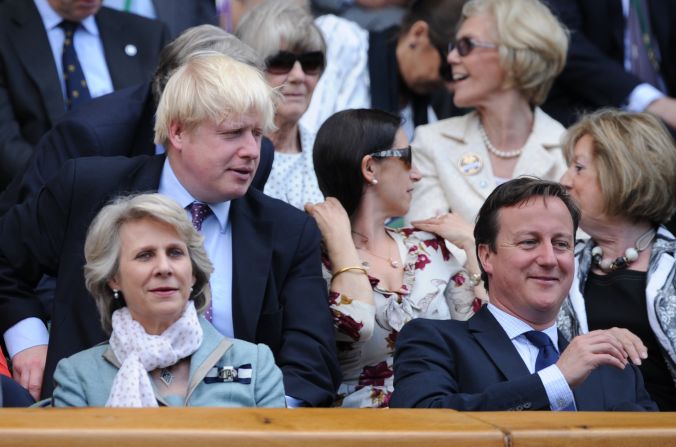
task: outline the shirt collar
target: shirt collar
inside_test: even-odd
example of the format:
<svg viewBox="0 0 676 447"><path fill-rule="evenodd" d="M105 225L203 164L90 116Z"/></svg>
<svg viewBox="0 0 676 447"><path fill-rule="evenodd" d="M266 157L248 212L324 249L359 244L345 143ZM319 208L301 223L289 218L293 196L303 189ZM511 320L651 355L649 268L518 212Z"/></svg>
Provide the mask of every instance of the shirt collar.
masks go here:
<svg viewBox="0 0 676 447"><path fill-rule="evenodd" d="M158 192L171 198L180 204L181 207L186 208L192 203L197 201L184 187L177 178L171 166L167 157L164 162ZM215 203L208 203L208 205L218 221L220 230L223 234L226 230L229 216L230 205L230 201Z"/></svg>
<svg viewBox="0 0 676 447"><path fill-rule="evenodd" d="M57 27L64 19L49 5L48 0L34 0L35 5L40 15L45 28L45 29L49 31ZM88 17L81 22L81 26L88 32L98 37L99 32L94 15Z"/></svg>
<svg viewBox="0 0 676 447"><path fill-rule="evenodd" d="M489 303L487 307L511 340L513 340L526 332L536 330L523 321L516 317L507 313L493 304ZM558 351L558 331L555 323L542 331L548 335Z"/></svg>

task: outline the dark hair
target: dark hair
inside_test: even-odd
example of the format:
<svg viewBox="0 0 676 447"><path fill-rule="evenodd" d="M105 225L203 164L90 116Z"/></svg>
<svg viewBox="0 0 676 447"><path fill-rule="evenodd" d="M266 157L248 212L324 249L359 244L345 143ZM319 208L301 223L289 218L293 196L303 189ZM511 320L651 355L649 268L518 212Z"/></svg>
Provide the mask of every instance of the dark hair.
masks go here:
<svg viewBox="0 0 676 447"><path fill-rule="evenodd" d="M359 205L364 189L364 181L361 171L361 164L363 157L369 154L390 148L394 141L396 133L401 124L401 117L376 109L350 109L335 113L324 122L317 133L313 150L313 161L319 187L324 196L337 198L345 209L348 215L352 215Z"/></svg>
<svg viewBox="0 0 676 447"><path fill-rule="evenodd" d="M496 240L499 229L499 212L501 208L514 206L525 202L534 197L540 197L544 198L551 197L559 198L569 210L574 226L574 234L577 230L580 219L580 211L572 200L565 187L558 183L533 177L523 176L506 182L496 188L487 198L478 213L474 229L474 236L478 254L478 247L485 244L492 252L496 252ZM482 278L487 291L489 286L487 275L479 261Z"/></svg>
<svg viewBox="0 0 676 447"><path fill-rule="evenodd" d="M420 21L426 22L428 26L428 34L431 44L445 51L450 41L454 40L457 24L461 17L462 7L467 0L414 0L403 17L401 23L400 35L408 32L415 22Z"/></svg>

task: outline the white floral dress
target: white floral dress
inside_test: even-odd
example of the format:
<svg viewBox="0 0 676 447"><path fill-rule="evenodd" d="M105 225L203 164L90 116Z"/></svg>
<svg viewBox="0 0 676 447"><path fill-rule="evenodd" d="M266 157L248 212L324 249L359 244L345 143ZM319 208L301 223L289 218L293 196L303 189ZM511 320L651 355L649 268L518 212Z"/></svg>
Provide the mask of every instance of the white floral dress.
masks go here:
<svg viewBox="0 0 676 447"><path fill-rule="evenodd" d="M431 234L410 228L388 229L390 234L396 242L404 265L403 283L399 290L391 291L380 288L378 278L370 277L375 305L370 305L330 290L329 297L336 332L338 355L344 380L339 388L336 406L351 407L387 407L393 388L393 358L396 339L401 328L411 319L418 318L467 320L481 305L481 301L476 298L467 273L447 249L444 240ZM330 264L324 259L324 275L330 287Z"/></svg>

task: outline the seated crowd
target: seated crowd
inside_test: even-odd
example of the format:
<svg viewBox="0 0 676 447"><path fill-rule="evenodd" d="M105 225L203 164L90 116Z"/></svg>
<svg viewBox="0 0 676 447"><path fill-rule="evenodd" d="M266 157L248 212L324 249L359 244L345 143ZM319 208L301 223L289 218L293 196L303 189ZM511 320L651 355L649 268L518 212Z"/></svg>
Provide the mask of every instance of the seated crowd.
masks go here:
<svg viewBox="0 0 676 447"><path fill-rule="evenodd" d="M619 63L609 58L584 65L584 55L601 53L580 22L589 11L582 2L542 0L437 0L404 2L400 24L366 31L336 15L312 17L307 0L251 1L241 19L222 21L237 37L210 23L189 27L168 44L167 24L102 7L76 8L64 0L7 0L0 2L0 151L2 192L0 196L0 325L7 357L0 351L1 406L151 407L155 406L445 408L467 411L542 410L565 411L676 411L676 241L671 220L676 211L675 74L658 25L644 25L634 45L634 21L658 12L676 21L676 6L616 0L631 48ZM39 75L55 85L37 94L18 92L38 69L15 54L8 18L30 16L47 31L34 37L56 69ZM144 66L131 81L121 82L114 72L108 20L150 29L148 41L128 44L119 50ZM624 72L623 101L601 88L560 116L560 92L582 74L599 77L613 70ZM51 103L38 128L25 116L40 101ZM336 30L357 30L351 38L337 37ZM216 23L216 9L198 21ZM148 63L157 65L151 79Z"/></svg>

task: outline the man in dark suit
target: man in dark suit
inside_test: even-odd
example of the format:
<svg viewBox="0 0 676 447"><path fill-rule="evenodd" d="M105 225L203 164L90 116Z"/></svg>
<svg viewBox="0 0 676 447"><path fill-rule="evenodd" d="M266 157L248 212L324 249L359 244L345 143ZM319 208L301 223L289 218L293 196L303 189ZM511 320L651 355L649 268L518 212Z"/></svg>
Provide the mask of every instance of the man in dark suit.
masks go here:
<svg viewBox="0 0 676 447"><path fill-rule="evenodd" d="M0 7L0 190L5 188L14 175L21 172L39 139L67 111L65 87L58 72L61 65L61 51L56 40L64 40L64 32L57 23L62 19L80 23L82 29L75 29L74 44L76 51L81 38L92 45L84 55L78 55L91 97L149 80L157 62L159 53L170 37L165 24L131 14L100 7L100 1L94 4L63 0L6 0ZM96 75L88 76L91 69ZM51 25L46 25L45 20L50 20Z"/></svg>
<svg viewBox="0 0 676 447"><path fill-rule="evenodd" d="M676 131L676 74L676 60L673 56L676 46L676 3L671 0L646 0L645 5L647 14L642 26L645 31L651 31L652 45L658 54L658 74L664 84L662 89L652 86L628 69L627 28L630 4L634 0L545 0L555 14L572 31L566 66L555 82L548 98L542 108L549 114L567 126L576 121L581 112L595 110L602 107L625 107L632 111L648 111L658 116Z"/></svg>
<svg viewBox="0 0 676 447"><path fill-rule="evenodd" d="M82 276L84 240L89 223L99 209L113 196L130 192L157 191L173 198L186 208L196 201L207 204L210 210L201 227L207 251L216 268L212 276L213 324L225 335L270 345L283 374L289 405L327 405L332 403L340 377L326 287L321 271L318 228L309 216L282 202L267 197L250 186L258 160L261 134L273 127L273 93L257 69L214 53L194 57L171 75L158 106L155 140L167 149L167 156L78 158L69 162L38 194L10 209L0 222L0 327L8 345L13 336L26 346L13 357L15 378L35 395L42 382L42 396L51 395L53 371L58 360L104 340L92 299L85 290ZM48 348L31 333L21 329L44 318L42 308L32 289L44 272L58 277ZM23 368L17 373L17 357L22 357Z"/></svg>
<svg viewBox="0 0 676 447"><path fill-rule="evenodd" d="M40 140L22 175L17 175L0 197L0 217L14 204L24 201L32 194L36 193L60 168L69 159L90 156L121 156L152 155L165 150L154 143L154 116L159 98L172 72L188 60L193 53L200 51L216 51L260 69L262 65L255 51L234 36L215 26L203 25L189 29L165 47L160 54L159 64L151 82L137 84L91 100L68 113ZM264 138L261 147L260 161L252 185L262 191L271 169L274 156L274 148L268 139Z"/></svg>
<svg viewBox="0 0 676 447"><path fill-rule="evenodd" d="M658 410L645 390L640 370L627 362L627 356L639 362L639 352L645 349L640 340L625 330L596 331L574 338L569 345L556 329L556 316L571 286L574 270L573 242L580 214L561 185L532 178L519 178L499 186L487 199L479 213L474 233L484 282L491 302L467 321L414 320L407 324L398 337L394 365L394 392L390 403L391 407L441 407L469 411L539 410L624 411Z"/></svg>

